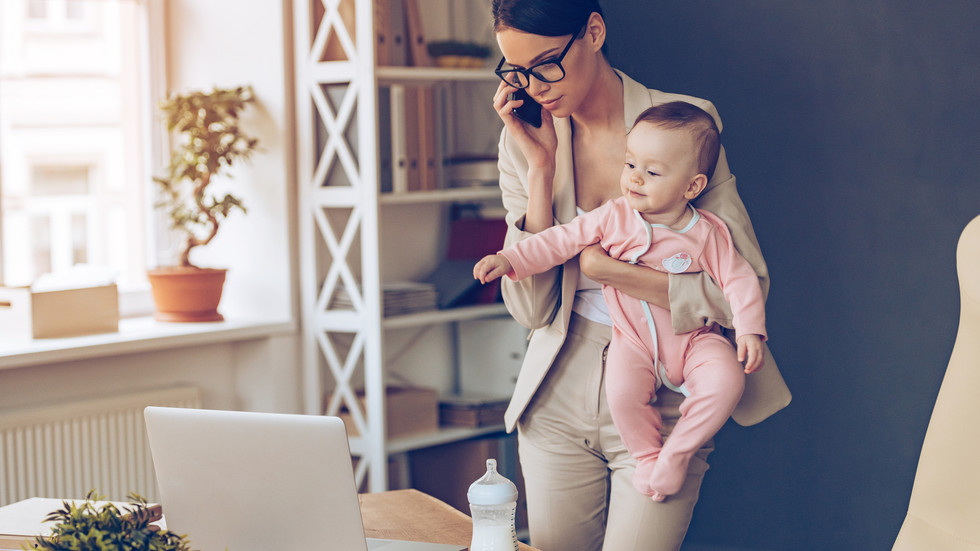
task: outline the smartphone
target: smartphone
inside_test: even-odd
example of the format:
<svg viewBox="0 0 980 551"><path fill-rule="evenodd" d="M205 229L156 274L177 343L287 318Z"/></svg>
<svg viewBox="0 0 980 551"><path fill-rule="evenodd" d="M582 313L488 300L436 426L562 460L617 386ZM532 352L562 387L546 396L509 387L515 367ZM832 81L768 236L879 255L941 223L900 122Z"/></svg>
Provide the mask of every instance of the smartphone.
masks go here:
<svg viewBox="0 0 980 551"><path fill-rule="evenodd" d="M528 124L536 128L540 128L542 123L541 105L533 100L529 95L525 89L519 89L510 95L510 100L523 100L523 104L519 107L512 110L513 114L518 118Z"/></svg>

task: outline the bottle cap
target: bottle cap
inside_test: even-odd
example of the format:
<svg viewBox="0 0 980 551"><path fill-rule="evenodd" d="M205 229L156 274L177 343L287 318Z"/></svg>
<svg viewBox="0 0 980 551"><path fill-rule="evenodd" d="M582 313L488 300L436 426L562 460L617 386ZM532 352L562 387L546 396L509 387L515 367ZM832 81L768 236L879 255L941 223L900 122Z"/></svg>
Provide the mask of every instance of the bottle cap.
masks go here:
<svg viewBox="0 0 980 551"><path fill-rule="evenodd" d="M516 501L518 494L516 486L509 480L501 475L496 470L496 459L487 459L487 472L479 479L471 484L467 493L469 503L477 505L499 505Z"/></svg>

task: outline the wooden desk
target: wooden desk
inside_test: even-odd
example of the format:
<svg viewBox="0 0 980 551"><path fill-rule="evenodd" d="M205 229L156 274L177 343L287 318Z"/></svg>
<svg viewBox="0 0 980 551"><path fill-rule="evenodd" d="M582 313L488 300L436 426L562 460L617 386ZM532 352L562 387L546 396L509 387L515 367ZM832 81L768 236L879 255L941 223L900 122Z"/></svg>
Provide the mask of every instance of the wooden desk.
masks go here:
<svg viewBox="0 0 980 551"><path fill-rule="evenodd" d="M470 517L447 504L433 497L414 489L409 489L377 493L359 494L359 500L366 537L389 539L397 539L461 545L469 545L472 535L472 521ZM520 542L519 549L529 551L536 550Z"/></svg>
<svg viewBox="0 0 980 551"><path fill-rule="evenodd" d="M469 545L472 534L472 521L470 517L436 498L414 489L367 494L359 494L359 500L366 537L464 545ZM30 544L34 538L30 536L0 536L0 549L19 549L21 544ZM45 500L43 511L48 512L60 506L61 500ZM523 551L537 551L520 542L519 549ZM45 515L35 515L39 519Z"/></svg>

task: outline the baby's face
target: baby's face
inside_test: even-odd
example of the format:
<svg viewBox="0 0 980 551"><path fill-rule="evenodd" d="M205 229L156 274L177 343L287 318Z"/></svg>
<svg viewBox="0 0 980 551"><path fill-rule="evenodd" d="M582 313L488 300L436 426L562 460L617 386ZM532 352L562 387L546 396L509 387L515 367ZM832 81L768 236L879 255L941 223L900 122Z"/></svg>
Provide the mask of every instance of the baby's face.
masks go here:
<svg viewBox="0 0 980 551"><path fill-rule="evenodd" d="M633 128L627 138L627 156L621 178L621 190L631 207L643 213L652 215L673 213L684 210L689 199L686 194L698 173L694 140L690 131L686 129L665 129L650 123L643 122Z"/></svg>

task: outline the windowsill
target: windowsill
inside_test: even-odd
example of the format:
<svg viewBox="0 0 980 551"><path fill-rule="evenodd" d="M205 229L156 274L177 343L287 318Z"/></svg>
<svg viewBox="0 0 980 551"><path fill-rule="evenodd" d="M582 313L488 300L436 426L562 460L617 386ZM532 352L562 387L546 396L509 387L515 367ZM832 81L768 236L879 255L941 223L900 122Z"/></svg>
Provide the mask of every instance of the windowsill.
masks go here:
<svg viewBox="0 0 980 551"><path fill-rule="evenodd" d="M294 321L286 320L229 319L222 322L198 323L174 323L158 322L149 317L120 320L119 332L52 339L26 339L16 340L0 338L0 370L26 367L35 365L153 351L181 347L249 340L294 333L298 327Z"/></svg>

